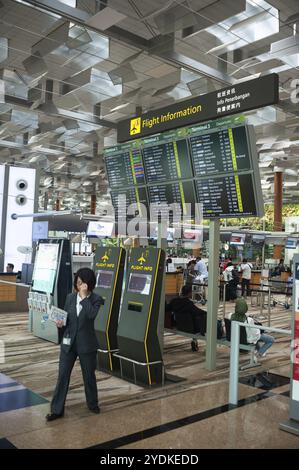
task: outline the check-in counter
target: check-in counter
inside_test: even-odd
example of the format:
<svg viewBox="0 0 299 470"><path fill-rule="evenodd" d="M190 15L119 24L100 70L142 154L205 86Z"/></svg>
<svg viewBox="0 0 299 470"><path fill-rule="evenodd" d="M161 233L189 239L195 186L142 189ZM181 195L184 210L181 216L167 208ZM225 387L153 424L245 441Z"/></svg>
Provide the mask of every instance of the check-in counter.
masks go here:
<svg viewBox="0 0 299 470"><path fill-rule="evenodd" d="M251 272L250 289L259 289L261 278L261 270L252 270Z"/></svg>
<svg viewBox="0 0 299 470"><path fill-rule="evenodd" d="M0 302L15 302L16 300L16 285L11 285L5 284L0 282ZM0 281L4 281L9 282L16 283L16 274L10 273L1 273L0 276Z"/></svg>
<svg viewBox="0 0 299 470"><path fill-rule="evenodd" d="M14 284L8 284L0 282L0 313L21 312L28 311L27 300L28 293L28 289ZM0 279L7 282L16 283L16 278L17 274L11 273L0 273Z"/></svg>
<svg viewBox="0 0 299 470"><path fill-rule="evenodd" d="M183 287L184 280L183 273L171 272L166 272L165 281L165 294L168 295L178 295L180 292L182 285Z"/></svg>

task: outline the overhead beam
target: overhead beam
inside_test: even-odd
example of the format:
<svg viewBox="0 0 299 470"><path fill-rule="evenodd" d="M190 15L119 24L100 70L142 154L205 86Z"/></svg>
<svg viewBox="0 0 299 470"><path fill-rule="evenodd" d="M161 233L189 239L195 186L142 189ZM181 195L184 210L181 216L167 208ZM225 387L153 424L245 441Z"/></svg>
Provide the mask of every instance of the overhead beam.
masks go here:
<svg viewBox="0 0 299 470"><path fill-rule="evenodd" d="M57 113L47 112L47 115L59 117L64 118L62 117L74 119L78 121L82 121L86 123L99 125L100 126L106 127L110 129L117 129L117 124L108 120L100 118L96 116L92 116L89 118L83 113L73 112L75 111L66 110L59 108ZM9 95L5 94L5 103L10 104L16 105L27 109L31 107L33 103L26 100Z"/></svg>
<svg viewBox="0 0 299 470"><path fill-rule="evenodd" d="M200 62L190 58L184 55L173 51L159 52L158 47L152 54L153 41L149 40L116 26L112 26L104 31L100 30L93 26L87 25L92 16L84 11L63 4L57 0L24 0L29 4L59 15L68 20L78 24L83 25L98 33L120 41L128 45L145 50L154 57L157 57L171 64L179 66L213 79L223 84L232 84L237 81L230 76ZM156 37L155 42L159 41L159 37Z"/></svg>

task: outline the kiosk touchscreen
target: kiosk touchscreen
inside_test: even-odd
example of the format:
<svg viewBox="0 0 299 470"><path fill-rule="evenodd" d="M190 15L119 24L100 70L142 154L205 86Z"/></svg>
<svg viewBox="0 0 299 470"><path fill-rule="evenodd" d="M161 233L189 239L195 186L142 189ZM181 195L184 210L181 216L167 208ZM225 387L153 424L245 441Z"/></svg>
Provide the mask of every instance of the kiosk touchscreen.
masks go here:
<svg viewBox="0 0 299 470"><path fill-rule="evenodd" d="M117 355L120 360L122 377L140 384L149 385L157 384L163 381L163 373L161 343L160 338L164 332L158 330L163 323L160 318L160 303L165 262L165 254L163 250L149 247L150 248L132 248L128 258L125 289L117 333L119 351Z"/></svg>
<svg viewBox="0 0 299 470"><path fill-rule="evenodd" d="M49 319L49 313L52 305L63 309L67 294L72 293L73 276L72 278L71 246L70 241L66 239L47 239L39 241L37 248L32 279L32 288L28 295L29 318L29 328L34 335L44 339L55 343L59 342L58 330L55 323Z"/></svg>
<svg viewBox="0 0 299 470"><path fill-rule="evenodd" d="M116 334L117 330L121 297L125 260L125 249L117 247L98 247L94 259L94 270L96 277L96 286L94 291L103 298L103 303L95 320L95 330L99 346L97 358L98 368L105 371L112 372L119 369L119 362L112 354L118 349Z"/></svg>

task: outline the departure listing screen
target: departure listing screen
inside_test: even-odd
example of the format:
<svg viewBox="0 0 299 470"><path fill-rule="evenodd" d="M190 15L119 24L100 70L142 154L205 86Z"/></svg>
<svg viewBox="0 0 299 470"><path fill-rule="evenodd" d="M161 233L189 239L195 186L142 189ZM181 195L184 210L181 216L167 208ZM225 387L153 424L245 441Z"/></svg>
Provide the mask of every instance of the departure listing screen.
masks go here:
<svg viewBox="0 0 299 470"><path fill-rule="evenodd" d="M128 207L133 204L136 205L132 209L130 216L134 217L136 214L143 215L143 207L140 205L143 204L147 208L147 195L145 187L132 187L117 191L115 190L111 191L112 204L116 212L116 216L121 216L125 217L127 213Z"/></svg>
<svg viewBox="0 0 299 470"><path fill-rule="evenodd" d="M165 181L192 178L193 174L192 173L191 163L189 157L187 142L186 140L169 141L156 143L150 138L150 143L144 146L142 151L144 159L145 170L148 183L154 183L158 181Z"/></svg>
<svg viewBox="0 0 299 470"><path fill-rule="evenodd" d="M141 185L145 183L144 171L141 153L139 149L129 149L121 153L108 155L105 157L106 167L110 188L114 188L125 187L137 185Z"/></svg>
<svg viewBox="0 0 299 470"><path fill-rule="evenodd" d="M175 210L177 211L181 210L182 214L186 214L186 203L190 203L194 204L195 200L193 185L193 181L191 180L189 181L181 181L163 184L149 185L148 188L149 202L156 205L151 207L153 214L156 214L157 210L159 210L159 205L163 204L166 205L176 205ZM163 207L161 213L165 213Z"/></svg>
<svg viewBox="0 0 299 470"><path fill-rule="evenodd" d="M34 266L33 279L33 289L39 291L49 293L53 293L58 261L59 248L59 244L55 243L55 244L40 243L37 250L35 262Z"/></svg>
<svg viewBox="0 0 299 470"><path fill-rule="evenodd" d="M249 173L250 174L225 176L196 180L196 187L198 200L203 203L203 218L227 217L229 216L233 217L250 216L256 215L256 209L253 185L253 175Z"/></svg>
<svg viewBox="0 0 299 470"><path fill-rule="evenodd" d="M194 168L195 176L202 176L206 175L210 176L215 174L239 171L245 171L251 169L249 154L249 149L247 143L246 129L243 125L242 127L231 128L211 131L195 136L190 137L191 152Z"/></svg>

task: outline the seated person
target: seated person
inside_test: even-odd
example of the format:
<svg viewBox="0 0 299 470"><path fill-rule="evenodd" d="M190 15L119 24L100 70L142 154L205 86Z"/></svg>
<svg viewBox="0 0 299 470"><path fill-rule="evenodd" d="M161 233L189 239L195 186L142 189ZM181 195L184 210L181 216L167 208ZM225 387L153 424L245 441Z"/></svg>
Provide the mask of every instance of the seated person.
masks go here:
<svg viewBox="0 0 299 470"><path fill-rule="evenodd" d="M261 357L266 357L266 352L272 345L274 341L273 337L264 333L261 333L261 330L257 328L246 328L247 340L247 344L256 344L256 356ZM230 321L236 321L246 323L252 325L256 324L253 318L247 315L248 306L244 298L240 298L236 300L235 309L235 313L231 314Z"/></svg>
<svg viewBox="0 0 299 470"><path fill-rule="evenodd" d="M200 333L202 336L206 333L207 315L206 311L203 310L193 303L191 299L192 295L192 286L188 284L182 287L181 294L180 296L173 299L170 302L166 307L166 311L171 311L174 315L177 327L183 331L187 331L191 333ZM192 322L191 327L192 327L192 331L183 328L187 324L191 317ZM197 351L198 347L196 341L192 341L192 349Z"/></svg>
<svg viewBox="0 0 299 470"><path fill-rule="evenodd" d="M8 263L6 267L6 272L9 273L13 273L14 271L14 264L10 263Z"/></svg>

